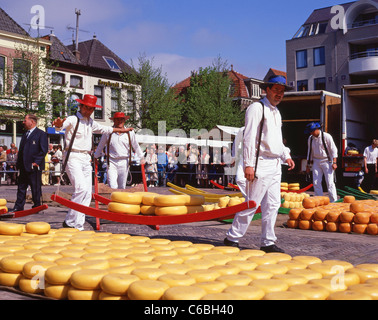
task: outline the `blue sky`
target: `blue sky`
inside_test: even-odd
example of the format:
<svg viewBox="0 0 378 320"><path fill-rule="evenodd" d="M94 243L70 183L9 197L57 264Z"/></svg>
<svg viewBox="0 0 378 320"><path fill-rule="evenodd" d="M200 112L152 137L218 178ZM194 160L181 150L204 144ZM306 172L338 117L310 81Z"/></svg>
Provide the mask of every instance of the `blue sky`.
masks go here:
<svg viewBox="0 0 378 320"><path fill-rule="evenodd" d="M350 1L326 0L311 1L293 0L273 0L269 1L241 0L237 1L223 0L104 0L0 0L0 6L27 31L33 15L30 11L34 5L41 5L45 12L45 26L54 28L54 32L64 44L72 44L72 31L68 28L75 27L76 20L75 7L81 11L79 41L91 39L95 33L97 38L111 49L127 63L137 63L137 58L142 54L154 59L154 64L162 67L171 84L181 81L190 75L190 71L211 65L212 61L219 56L233 66L235 70L249 77L262 79L270 67L286 71L286 54L285 41L290 39L315 9L341 4ZM47 34L51 31L47 28L40 33ZM36 31L32 31L32 35L36 35Z"/></svg>

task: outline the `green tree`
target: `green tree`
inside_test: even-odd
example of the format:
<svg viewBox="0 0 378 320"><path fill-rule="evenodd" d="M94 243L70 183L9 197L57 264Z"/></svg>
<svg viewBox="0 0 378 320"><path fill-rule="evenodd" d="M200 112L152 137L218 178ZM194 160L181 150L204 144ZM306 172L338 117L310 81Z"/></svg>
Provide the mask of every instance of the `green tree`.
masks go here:
<svg viewBox="0 0 378 320"><path fill-rule="evenodd" d="M130 120L136 127L150 129L156 134L158 134L158 125L160 121L166 121L166 130L169 131L173 129L178 128L180 124L181 116L178 100L176 98L174 91L171 87L168 82L167 76L163 74L162 67L153 67L153 58L149 59L144 55L140 55L138 58L138 65L135 67L132 61L132 67L136 70L137 74L123 74L122 77L125 82L137 84L141 86L141 90L139 100L139 106L135 111Z"/></svg>
<svg viewBox="0 0 378 320"><path fill-rule="evenodd" d="M227 63L223 62L221 58L217 58L210 67L200 68L198 72L194 72L191 78L190 86L187 91L183 105L183 128L187 131L191 129L203 129L210 130L217 125L234 126L238 127L242 125L244 117L239 105L235 104L230 94L232 86L232 82L228 76L228 70Z"/></svg>

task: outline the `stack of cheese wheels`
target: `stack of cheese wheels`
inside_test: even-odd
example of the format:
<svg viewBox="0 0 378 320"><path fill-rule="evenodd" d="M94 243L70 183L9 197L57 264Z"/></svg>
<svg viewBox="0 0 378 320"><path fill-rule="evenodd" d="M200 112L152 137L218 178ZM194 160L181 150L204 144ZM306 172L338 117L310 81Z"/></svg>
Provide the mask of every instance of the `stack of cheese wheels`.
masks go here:
<svg viewBox="0 0 378 320"><path fill-rule="evenodd" d="M154 198L155 214L158 216L173 216L190 214L194 213L203 212L204 210L202 205L205 203L205 198L201 195L160 195L155 197Z"/></svg>
<svg viewBox="0 0 378 320"><path fill-rule="evenodd" d="M41 225L31 224L20 235L0 235L0 285L13 287L21 293L36 294L54 299L85 300L207 300L211 299L244 300L360 299L369 300L378 298L378 264L361 264L354 266L346 261L336 260L323 260L312 256L292 256L282 253L268 253L258 250L242 250L238 248L205 244L198 244L187 241L173 241L161 238L152 239L144 235L113 234L109 232L79 231L75 229L51 229L46 233L41 232ZM339 276L343 271L343 283L334 280Z"/></svg>
<svg viewBox="0 0 378 320"><path fill-rule="evenodd" d="M288 208L292 209L299 208L303 208L303 200L308 197L310 197L310 195L306 193L300 193L300 194L292 192L281 192L281 199L285 200L284 201L284 203L282 205L283 208Z"/></svg>
<svg viewBox="0 0 378 320"><path fill-rule="evenodd" d="M281 182L281 190L284 191L288 191L289 189L289 184L286 182Z"/></svg>
<svg viewBox="0 0 378 320"><path fill-rule="evenodd" d="M378 235L378 201L372 200L356 200L354 196L346 196L342 203L329 203L329 199L324 197L317 197L305 198L303 201L303 209L294 209L290 210L287 225L290 228L297 228L305 230L309 230L335 232L365 234L374 235Z"/></svg>
<svg viewBox="0 0 378 320"><path fill-rule="evenodd" d="M288 191L299 191L300 189L300 184L298 183L291 183L289 184L288 185Z"/></svg>
<svg viewBox="0 0 378 320"><path fill-rule="evenodd" d="M0 199L0 211L5 210L5 213L9 212L8 211L7 204L7 200L5 199Z"/></svg>
<svg viewBox="0 0 378 320"><path fill-rule="evenodd" d="M136 215L140 214L141 210L141 205L143 196L142 193L116 192L111 193L111 201L108 205L108 209L110 212L126 214L132 215Z"/></svg>
<svg viewBox="0 0 378 320"><path fill-rule="evenodd" d="M241 204L241 203L245 202L245 198L241 197L234 197L226 196L218 199L218 203L217 204L213 204L212 210L217 210L215 209L230 207ZM207 210L205 211L209 211L211 210ZM206 210L206 207L205 208Z"/></svg>

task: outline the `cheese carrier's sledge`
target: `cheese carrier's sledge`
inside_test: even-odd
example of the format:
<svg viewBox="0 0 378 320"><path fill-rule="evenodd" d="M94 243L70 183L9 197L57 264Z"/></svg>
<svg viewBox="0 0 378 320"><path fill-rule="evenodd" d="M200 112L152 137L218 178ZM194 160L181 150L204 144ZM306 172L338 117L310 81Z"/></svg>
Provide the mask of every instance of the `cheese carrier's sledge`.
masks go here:
<svg viewBox="0 0 378 320"><path fill-rule="evenodd" d="M221 220L232 219L236 213L247 209L256 207L256 203L253 201L247 202L234 206L211 211L190 214L173 216L154 216L134 215L130 215L110 212L96 208L89 207L78 204L57 195L52 195L51 199L66 207L96 218L115 222L139 225L145 225L155 227L158 231L160 225L172 225L215 220ZM110 200L95 193L93 196L95 200L107 205L110 201ZM97 228L99 231L99 224L97 224Z"/></svg>

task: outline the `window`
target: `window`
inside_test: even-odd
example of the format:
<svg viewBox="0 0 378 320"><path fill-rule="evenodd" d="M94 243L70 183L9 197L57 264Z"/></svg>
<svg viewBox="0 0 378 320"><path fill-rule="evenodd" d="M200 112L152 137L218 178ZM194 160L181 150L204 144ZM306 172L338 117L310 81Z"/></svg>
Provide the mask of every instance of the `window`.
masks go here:
<svg viewBox="0 0 378 320"><path fill-rule="evenodd" d="M297 81L297 91L308 91L308 80L300 80L302 81Z"/></svg>
<svg viewBox="0 0 378 320"><path fill-rule="evenodd" d="M314 66L326 65L325 64L325 49L324 47L320 47L318 48L314 48L313 53L314 57Z"/></svg>
<svg viewBox="0 0 378 320"><path fill-rule="evenodd" d="M94 86L94 94L97 98L97 105L104 106L103 101L103 87L98 86ZM103 119L104 117L103 108L95 108L94 114L94 118L97 119Z"/></svg>
<svg viewBox="0 0 378 320"><path fill-rule="evenodd" d="M31 64L30 61L25 60L21 59L14 59L13 64L13 93L17 95L26 96L29 86L31 68Z"/></svg>
<svg viewBox="0 0 378 320"><path fill-rule="evenodd" d="M325 77L323 78L318 78L314 79L314 90L326 90L326 79Z"/></svg>
<svg viewBox="0 0 378 320"><path fill-rule="evenodd" d="M56 90L52 90L52 96L51 96L53 107L53 117L55 118L59 117L63 118L66 116L65 101L65 93L62 91Z"/></svg>
<svg viewBox="0 0 378 320"><path fill-rule="evenodd" d="M64 85L65 81L65 75L61 73L55 72L53 72L52 75L52 83L55 85Z"/></svg>
<svg viewBox="0 0 378 320"><path fill-rule="evenodd" d="M311 25L304 25L306 26L302 26L295 35L294 38L299 38L308 36L308 35L310 31Z"/></svg>
<svg viewBox="0 0 378 320"><path fill-rule="evenodd" d="M113 58L109 57L103 56L104 59L112 71L119 72L121 72L121 69Z"/></svg>
<svg viewBox="0 0 378 320"><path fill-rule="evenodd" d="M76 76L71 76L70 79L70 86L76 88L83 88L83 81L82 77Z"/></svg>
<svg viewBox="0 0 378 320"><path fill-rule="evenodd" d="M307 50L296 51L296 63L297 69L303 68L307 68Z"/></svg>
<svg viewBox="0 0 378 320"><path fill-rule="evenodd" d="M121 90L112 88L111 91L111 116L115 115L114 114L114 113L119 111L119 107L120 103L119 104L120 96L120 91Z"/></svg>
<svg viewBox="0 0 378 320"><path fill-rule="evenodd" d="M5 80L5 57L0 56L0 94L3 94L5 90L4 88Z"/></svg>

